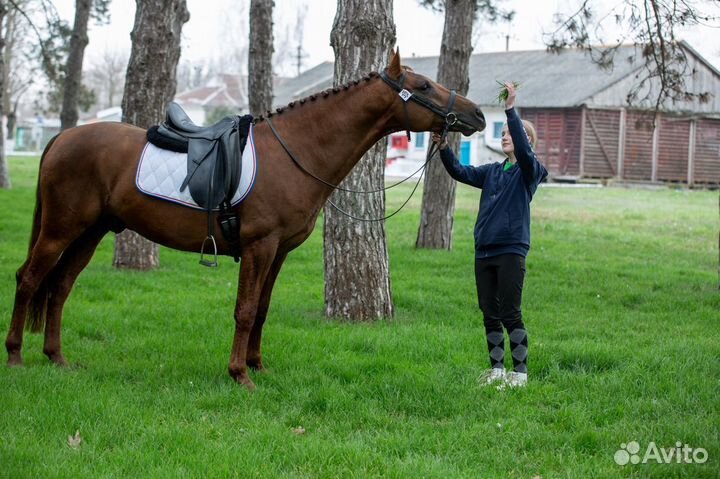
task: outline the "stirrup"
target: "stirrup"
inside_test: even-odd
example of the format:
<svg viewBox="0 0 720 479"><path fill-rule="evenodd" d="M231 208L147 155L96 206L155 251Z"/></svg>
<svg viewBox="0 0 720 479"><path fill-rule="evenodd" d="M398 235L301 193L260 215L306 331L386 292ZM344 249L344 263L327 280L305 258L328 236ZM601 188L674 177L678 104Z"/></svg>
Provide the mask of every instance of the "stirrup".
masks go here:
<svg viewBox="0 0 720 479"><path fill-rule="evenodd" d="M208 235L203 241L201 248L201 256L199 262L201 265L209 267L218 267L217 256L217 248L215 240L212 235ZM204 254L205 246L209 239L213 248L213 254L214 260L211 261L204 258Z"/></svg>

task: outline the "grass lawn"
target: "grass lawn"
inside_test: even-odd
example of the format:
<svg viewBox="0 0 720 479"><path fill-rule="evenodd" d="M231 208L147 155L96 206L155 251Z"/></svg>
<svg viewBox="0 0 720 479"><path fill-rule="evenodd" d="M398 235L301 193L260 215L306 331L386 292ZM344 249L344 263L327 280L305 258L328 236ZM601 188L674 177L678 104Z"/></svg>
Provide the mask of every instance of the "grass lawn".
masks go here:
<svg viewBox="0 0 720 479"><path fill-rule="evenodd" d="M718 292L718 193L705 191L540 188L533 203L533 235L523 307L530 340L530 382L526 390L498 390L478 386L477 378L488 365L484 334L474 291L472 232L480 191L459 187L453 251L415 251L420 197L418 193L405 211L387 222L396 318L358 325L323 318L322 234L319 228L287 261L276 288L263 343L266 373L251 375L259 388L252 394L234 384L226 372L234 326L232 318L238 267L226 257L216 271L198 266L198 255L161 250L161 269L147 273L118 272L111 267L113 236L108 236L78 282L66 306L63 331L64 351L73 367L66 371L50 365L42 353L42 335L25 335L24 368L0 368L0 476L29 478L166 477L313 478L317 477L464 478L582 478L661 477L716 478L720 475L720 296ZM25 257L34 202L37 158L10 158L13 190L0 190L0 315L6 335L14 297L14 273ZM652 441L660 448L673 448L677 442L708 450L705 464L616 464L613 458L621 444L638 441L641 456ZM390 190L388 210L401 203L411 187ZM77 448L67 445L76 430L83 439Z"/></svg>

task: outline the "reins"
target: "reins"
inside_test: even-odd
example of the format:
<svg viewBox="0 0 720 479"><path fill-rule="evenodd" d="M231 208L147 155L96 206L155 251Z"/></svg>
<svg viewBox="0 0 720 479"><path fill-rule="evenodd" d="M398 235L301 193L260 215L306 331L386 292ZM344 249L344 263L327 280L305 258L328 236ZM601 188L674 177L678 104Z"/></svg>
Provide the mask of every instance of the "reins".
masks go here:
<svg viewBox="0 0 720 479"><path fill-rule="evenodd" d="M410 131L409 116L406 103L411 100L445 119L445 123L439 143L432 143L427 152L426 159L422 166L409 176L400 181L389 186L367 191L351 190L330 183L311 172L299 161L279 134L269 117L265 119L273 134L288 155L299 169L321 183L338 191L361 194L368 194L386 191L407 181L420 171L420 176L408 197L399 208L392 213L381 218L375 218L369 219L357 217L344 210L328 199L328 203L345 216L358 221L371 222L384 221L399 213L408 203L417 189L427 166L439 149L439 145L445 141L450 127L457 122L457 116L452 110L456 97L456 92L452 89L448 103L447 111L444 111L434 103L404 88L405 73L401 75L399 83L392 80L384 70L379 76L397 92L403 102L405 117L405 123L408 139L410 139Z"/></svg>

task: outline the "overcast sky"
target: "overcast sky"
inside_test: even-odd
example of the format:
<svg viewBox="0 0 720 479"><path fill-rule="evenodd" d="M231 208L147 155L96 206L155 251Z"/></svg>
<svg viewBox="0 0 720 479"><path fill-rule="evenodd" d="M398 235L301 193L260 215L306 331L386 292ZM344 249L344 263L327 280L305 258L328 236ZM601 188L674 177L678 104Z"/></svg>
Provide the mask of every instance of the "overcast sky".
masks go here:
<svg viewBox="0 0 720 479"><path fill-rule="evenodd" d="M542 34L553 29L553 15L559 11L569 12L580 0L507 0L503 3L517 12L513 24L491 25L479 25L474 52L496 51L505 50L505 35L510 35L510 49L517 50L544 48ZM229 29L234 28L231 21L246 22L237 28L236 32L247 32L247 16L250 0L187 0L191 18L183 30L183 60L191 60L211 56L208 51L219 48ZM306 68L334 58L329 39L336 8L336 0L275 0L274 19L277 31L283 35L289 25L294 25L299 8L307 8L304 26L303 47L308 56L305 60ZM394 16L397 32L397 42L403 56L415 55L424 56L439 54L443 25L443 15L418 6L418 0L394 0ZM105 49L129 49L136 0L112 0L110 25L103 26L91 25L87 58L91 60L100 56ZM682 33L682 37L717 67L720 68L720 28L697 27ZM54 0L61 14L71 22L74 12L75 0ZM591 3L606 10L622 0L595 0ZM715 13L720 15L720 2L716 2ZM608 41L613 41L613 32L609 32Z"/></svg>

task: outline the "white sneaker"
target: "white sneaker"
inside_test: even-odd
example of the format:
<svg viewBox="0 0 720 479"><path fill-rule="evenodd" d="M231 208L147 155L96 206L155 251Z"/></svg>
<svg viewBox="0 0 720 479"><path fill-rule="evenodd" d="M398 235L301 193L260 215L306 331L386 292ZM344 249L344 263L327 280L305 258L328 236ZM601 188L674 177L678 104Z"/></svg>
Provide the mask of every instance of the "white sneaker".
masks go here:
<svg viewBox="0 0 720 479"><path fill-rule="evenodd" d="M478 380L481 386L485 386L493 384L505 380L505 370L498 368L493 368L484 371L480 376Z"/></svg>
<svg viewBox="0 0 720 479"><path fill-rule="evenodd" d="M513 371L506 374L504 379L504 385L511 388L525 387L527 385L528 377L527 373L521 373Z"/></svg>

